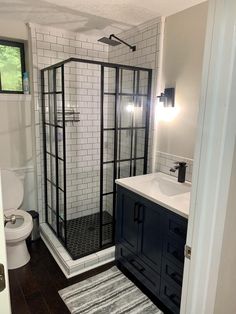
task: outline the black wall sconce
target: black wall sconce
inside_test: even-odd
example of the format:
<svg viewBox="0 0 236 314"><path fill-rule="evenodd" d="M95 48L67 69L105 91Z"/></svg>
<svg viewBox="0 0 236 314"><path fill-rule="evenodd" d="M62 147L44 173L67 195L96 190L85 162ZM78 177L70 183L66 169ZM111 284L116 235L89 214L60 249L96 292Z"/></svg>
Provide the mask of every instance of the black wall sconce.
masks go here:
<svg viewBox="0 0 236 314"><path fill-rule="evenodd" d="M161 102L163 102L163 106L166 107L174 107L175 103L175 88L167 88L163 91L165 92L160 94L162 95L156 97L160 99L158 100Z"/></svg>

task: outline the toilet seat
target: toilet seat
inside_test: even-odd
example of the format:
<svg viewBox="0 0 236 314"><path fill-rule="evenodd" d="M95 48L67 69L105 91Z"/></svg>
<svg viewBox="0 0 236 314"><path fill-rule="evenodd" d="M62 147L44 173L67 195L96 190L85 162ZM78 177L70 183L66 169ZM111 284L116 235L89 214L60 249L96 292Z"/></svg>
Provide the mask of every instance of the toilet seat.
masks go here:
<svg viewBox="0 0 236 314"><path fill-rule="evenodd" d="M30 233L32 229L33 224L31 215L25 211L24 210L16 209L8 209L10 210L5 210L4 214L7 216L15 215L18 216L23 219L23 221L18 227L16 221L16 225L12 224L10 223L12 222L7 223L5 227L5 233L6 241L9 242L15 242L22 241L22 238L26 238Z"/></svg>

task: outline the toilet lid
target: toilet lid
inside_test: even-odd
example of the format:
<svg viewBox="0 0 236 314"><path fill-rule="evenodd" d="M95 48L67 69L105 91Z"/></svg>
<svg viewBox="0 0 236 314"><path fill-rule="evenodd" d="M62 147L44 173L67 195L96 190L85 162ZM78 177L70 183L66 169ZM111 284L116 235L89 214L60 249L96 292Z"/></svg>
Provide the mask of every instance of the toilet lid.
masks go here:
<svg viewBox="0 0 236 314"><path fill-rule="evenodd" d="M7 170L1 170L2 191L3 205L3 209L5 210L14 209L18 209L21 205L23 201L24 192L23 185L21 181L14 172Z"/></svg>

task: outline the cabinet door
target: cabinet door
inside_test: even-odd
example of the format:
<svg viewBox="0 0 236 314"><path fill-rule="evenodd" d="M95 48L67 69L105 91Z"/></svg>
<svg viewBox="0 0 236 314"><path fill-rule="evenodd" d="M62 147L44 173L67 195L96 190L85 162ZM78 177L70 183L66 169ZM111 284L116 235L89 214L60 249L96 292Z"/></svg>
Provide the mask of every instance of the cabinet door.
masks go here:
<svg viewBox="0 0 236 314"><path fill-rule="evenodd" d="M140 226L139 237L139 255L142 260L148 264L151 268L159 273L161 272L162 247L163 235L163 223L165 218L165 214L161 207L155 204L144 201L140 207L138 221Z"/></svg>
<svg viewBox="0 0 236 314"><path fill-rule="evenodd" d="M116 241L122 244L135 253L137 252L138 244L138 229L139 227L137 219L138 219L138 197L134 196L136 195L128 192L128 191L119 188L118 191L117 215L116 223L117 233Z"/></svg>

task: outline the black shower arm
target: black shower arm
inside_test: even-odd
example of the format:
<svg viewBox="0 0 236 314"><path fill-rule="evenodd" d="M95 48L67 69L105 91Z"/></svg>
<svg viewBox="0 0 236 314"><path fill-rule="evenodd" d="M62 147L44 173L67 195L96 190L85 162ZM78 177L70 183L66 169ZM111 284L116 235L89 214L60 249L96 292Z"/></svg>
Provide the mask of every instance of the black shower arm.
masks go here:
<svg viewBox="0 0 236 314"><path fill-rule="evenodd" d="M113 34L112 33L109 37L109 39L115 38L115 39L129 47L132 51L136 51L136 46L132 46L127 43Z"/></svg>

